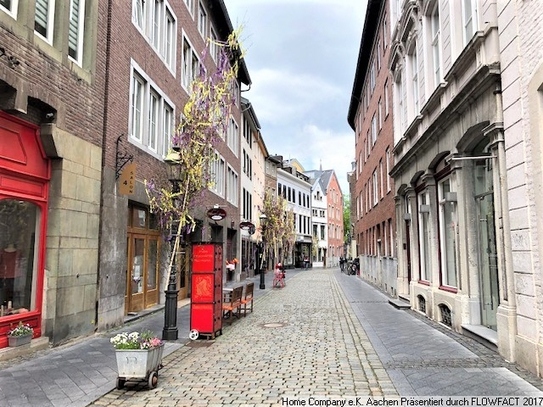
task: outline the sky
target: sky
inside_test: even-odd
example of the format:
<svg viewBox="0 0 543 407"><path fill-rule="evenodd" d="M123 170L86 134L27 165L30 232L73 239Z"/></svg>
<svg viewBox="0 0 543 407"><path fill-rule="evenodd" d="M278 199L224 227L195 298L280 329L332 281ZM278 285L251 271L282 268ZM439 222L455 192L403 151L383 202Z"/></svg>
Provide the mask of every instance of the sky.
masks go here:
<svg viewBox="0 0 543 407"><path fill-rule="evenodd" d="M363 26L367 0L224 0L234 28L241 28L241 41L246 53L245 61L252 83L251 88L241 95L250 101L260 123L262 135L270 155L282 155L285 159L296 158L307 171L316 169L335 170L344 196L349 193L347 178L355 153L355 137L347 119Z"/></svg>

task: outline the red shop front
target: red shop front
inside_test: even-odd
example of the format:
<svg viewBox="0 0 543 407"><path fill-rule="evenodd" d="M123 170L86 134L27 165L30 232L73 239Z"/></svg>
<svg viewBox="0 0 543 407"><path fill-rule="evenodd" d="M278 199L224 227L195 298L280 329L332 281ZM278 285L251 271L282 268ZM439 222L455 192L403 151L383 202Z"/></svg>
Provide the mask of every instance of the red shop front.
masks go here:
<svg viewBox="0 0 543 407"><path fill-rule="evenodd" d="M50 161L46 156L40 139L38 127L13 117L0 111L0 349L8 345L7 332L21 322L34 328L34 338L41 336L41 324L43 295L44 263L49 182L51 172Z"/></svg>

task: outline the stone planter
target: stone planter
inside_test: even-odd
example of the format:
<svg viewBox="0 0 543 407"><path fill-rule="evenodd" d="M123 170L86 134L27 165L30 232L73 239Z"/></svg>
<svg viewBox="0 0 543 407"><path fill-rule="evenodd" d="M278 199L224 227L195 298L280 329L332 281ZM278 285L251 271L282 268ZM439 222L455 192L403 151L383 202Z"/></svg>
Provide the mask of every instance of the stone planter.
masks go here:
<svg viewBox="0 0 543 407"><path fill-rule="evenodd" d="M29 344L32 338L32 334L26 334L28 335L20 336L8 336L8 341L9 347L14 347L21 346L27 344Z"/></svg>

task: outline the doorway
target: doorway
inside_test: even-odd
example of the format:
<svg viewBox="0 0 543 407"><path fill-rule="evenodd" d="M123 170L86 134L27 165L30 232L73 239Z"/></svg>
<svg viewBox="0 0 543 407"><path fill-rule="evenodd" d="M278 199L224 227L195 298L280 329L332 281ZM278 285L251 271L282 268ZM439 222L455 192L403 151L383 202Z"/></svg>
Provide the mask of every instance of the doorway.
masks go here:
<svg viewBox="0 0 543 407"><path fill-rule="evenodd" d="M499 303L499 288L497 252L496 242L492 177L492 168L490 160L485 160L476 164L475 179L476 196L475 197L477 213L477 230L479 249L479 278L480 292L481 324L493 330L497 330L496 314Z"/></svg>

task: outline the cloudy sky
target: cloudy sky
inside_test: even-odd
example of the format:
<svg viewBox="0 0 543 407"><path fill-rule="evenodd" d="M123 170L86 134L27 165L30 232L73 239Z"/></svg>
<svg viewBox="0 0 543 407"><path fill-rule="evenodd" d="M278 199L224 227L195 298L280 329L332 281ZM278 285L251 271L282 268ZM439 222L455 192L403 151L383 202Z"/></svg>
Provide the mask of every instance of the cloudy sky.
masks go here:
<svg viewBox="0 0 543 407"><path fill-rule="evenodd" d="M347 117L364 20L366 0L224 0L234 28L241 27L242 44L246 51L246 62L252 82L252 88L243 94L252 104L261 125L261 129L269 154L298 159L306 170L319 169L321 162L323 170L334 169L338 177L343 193L349 194L346 172L351 170L351 163L354 159L354 133L347 122Z"/></svg>

